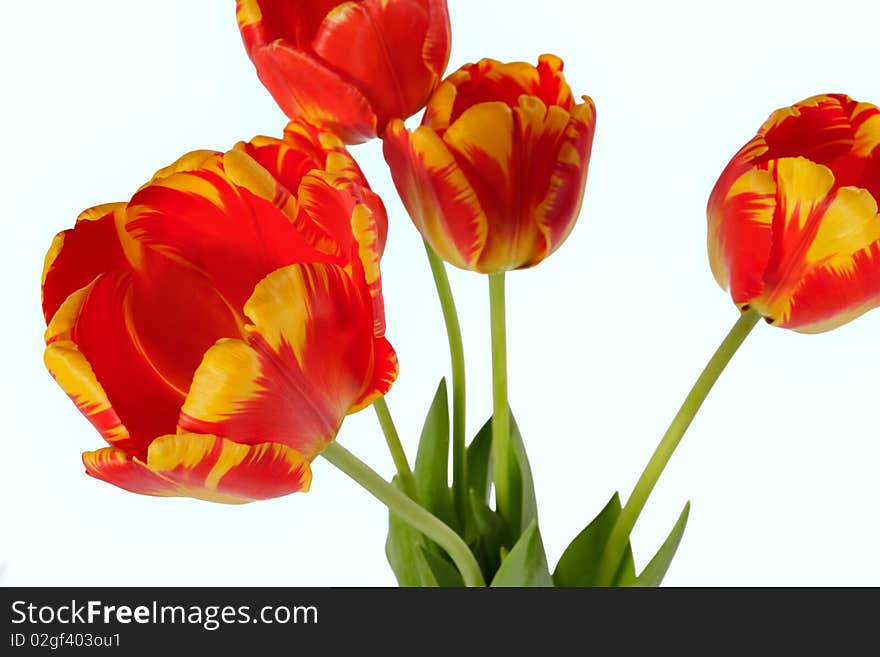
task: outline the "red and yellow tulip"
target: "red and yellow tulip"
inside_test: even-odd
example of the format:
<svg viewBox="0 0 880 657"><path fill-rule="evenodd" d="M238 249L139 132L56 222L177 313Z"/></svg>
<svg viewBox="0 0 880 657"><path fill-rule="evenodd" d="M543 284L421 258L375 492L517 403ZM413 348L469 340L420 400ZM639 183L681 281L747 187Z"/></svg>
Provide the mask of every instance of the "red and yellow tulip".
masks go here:
<svg viewBox="0 0 880 657"><path fill-rule="evenodd" d="M458 267L485 273L494 273L533 266L555 251L569 235L580 212L595 127L595 107L590 97L577 104L564 78L562 61L552 55L543 55L536 66L525 63L502 63L488 58L465 66L447 78L431 97L421 126L411 133L400 120L391 121L384 137L384 153L399 193L415 225L441 258Z"/></svg>
<svg viewBox="0 0 880 657"><path fill-rule="evenodd" d="M345 415L363 407L388 390L397 373L396 355L385 338L379 264L387 223L380 201L369 189L339 138L305 123L291 123L283 141L260 136L227 152L196 151L160 171L128 201L86 209L73 228L57 235L47 255L43 278L43 308L47 323L45 361L55 379L110 445L82 456L88 474L134 492L160 496L185 496L233 504L307 490L311 479L310 461L334 438Z"/></svg>
<svg viewBox="0 0 880 657"><path fill-rule="evenodd" d="M712 191L708 205L708 246L712 272L722 288L729 290L736 305L757 310L769 323L811 334L836 328L880 304L880 219L877 202L880 197L880 109L873 105L854 101L845 95L819 95L774 112L757 133L731 160Z"/></svg>
<svg viewBox="0 0 880 657"><path fill-rule="evenodd" d="M313 122L327 126L348 143L357 143L381 135L388 121L394 118L405 119L421 109L442 77L450 54L450 25L446 0L237 0L237 19L245 46L261 80L284 112L291 118L306 117Z"/></svg>

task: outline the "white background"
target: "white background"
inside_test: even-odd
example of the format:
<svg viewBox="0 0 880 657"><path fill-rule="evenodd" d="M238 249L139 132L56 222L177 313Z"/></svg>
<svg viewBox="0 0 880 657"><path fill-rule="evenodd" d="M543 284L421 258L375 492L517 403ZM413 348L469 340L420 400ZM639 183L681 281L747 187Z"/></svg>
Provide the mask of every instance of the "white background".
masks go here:
<svg viewBox="0 0 880 657"><path fill-rule="evenodd" d="M449 0L454 42L449 71L482 56L533 61L545 50L561 55L574 92L592 95L598 107L598 127L582 218L566 245L536 269L509 275L510 396L532 459L547 553L553 565L567 543L618 489L627 495L676 408L738 313L710 276L705 247L705 200L723 165L772 110L820 92L845 92L860 100L880 102L876 41L877 2L743 1L736 3ZM102 441L43 368L39 282L44 254L56 232L71 226L82 208L128 198L152 173L189 149L226 147L257 134L279 135L285 120L259 83L240 43L232 3L213 0L9 2L0 25L2 178L2 334L0 500L0 582L9 585L394 585L384 553L385 508L319 458L311 493L238 507L134 496L84 475L79 453L102 446ZM880 387L880 313L874 312L830 334L803 336L760 324L722 377L667 469L633 536L637 566L645 565L689 498L694 503L685 539L666 580L669 585L880 585L880 504L878 405ZM353 150L389 210L391 229L383 270L390 337L400 356L401 374L388 400L411 455L433 390L448 365L441 319L421 245L393 190L378 140ZM468 432L474 433L491 412L486 280L457 270L452 276L465 334L469 379ZM339 440L389 477L393 470L374 416L369 410L346 420Z"/></svg>

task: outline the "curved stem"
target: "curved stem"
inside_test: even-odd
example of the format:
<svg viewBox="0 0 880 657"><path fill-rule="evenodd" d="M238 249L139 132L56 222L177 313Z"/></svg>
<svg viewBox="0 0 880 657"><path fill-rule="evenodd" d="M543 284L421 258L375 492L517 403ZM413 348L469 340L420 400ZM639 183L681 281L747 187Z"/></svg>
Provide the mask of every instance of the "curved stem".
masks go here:
<svg viewBox="0 0 880 657"><path fill-rule="evenodd" d="M445 266L429 244L425 241L425 247L441 306L446 328L450 350L452 377L452 448L453 470L453 488L456 506L460 519L464 522L468 512L467 468L465 439L466 423L466 401L465 362L462 335L455 303Z"/></svg>
<svg viewBox="0 0 880 657"><path fill-rule="evenodd" d="M449 555L461 573L466 586L486 586L478 563L465 543L452 529L382 478L373 470L354 455L336 442L332 441L322 450L322 455L331 463L359 484L406 522L442 547Z"/></svg>
<svg viewBox="0 0 880 657"><path fill-rule="evenodd" d="M695 383L656 449L636 485L630 497L617 519L607 542L598 571L596 583L600 586L612 585L632 530L649 496L668 462L709 392L732 357L761 317L755 310L749 310L742 314L711 358Z"/></svg>
<svg viewBox="0 0 880 657"><path fill-rule="evenodd" d="M388 446L404 491L411 499L416 499L417 495L416 483L410 466L388 407L384 397L380 397L372 404L377 416Z"/></svg>
<svg viewBox="0 0 880 657"><path fill-rule="evenodd" d="M516 520L511 517L511 499L509 466L510 460L510 414L508 402L505 291L505 272L489 274L493 399L492 444L496 505L498 511L504 519L510 522Z"/></svg>

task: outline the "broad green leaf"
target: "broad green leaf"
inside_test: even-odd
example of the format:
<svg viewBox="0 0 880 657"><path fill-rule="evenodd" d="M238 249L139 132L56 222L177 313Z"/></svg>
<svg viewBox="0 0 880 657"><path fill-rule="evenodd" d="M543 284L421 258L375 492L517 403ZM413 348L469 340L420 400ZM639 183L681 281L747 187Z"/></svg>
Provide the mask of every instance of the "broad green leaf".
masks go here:
<svg viewBox="0 0 880 657"><path fill-rule="evenodd" d="M450 428L447 390L444 378L439 385L427 415L421 434L414 471L419 501L433 514L454 528L458 525L448 482L449 442Z"/></svg>
<svg viewBox="0 0 880 657"><path fill-rule="evenodd" d="M674 557L682 539L689 515L690 503L688 501L666 540L655 555L635 581L635 586L655 587L660 585Z"/></svg>
<svg viewBox="0 0 880 657"><path fill-rule="evenodd" d="M513 520L510 529L510 542L515 542L524 530L533 520L537 520L537 505L532 474L521 434L512 413L510 418L511 440L510 464L511 488L511 513ZM468 485L480 493L484 493L483 499L488 504L489 488L492 481L492 419L490 418L482 427L468 448Z"/></svg>
<svg viewBox="0 0 880 657"><path fill-rule="evenodd" d="M615 493L603 509L570 544L561 557L553 575L554 584L559 587L580 587L595 586L598 566L613 527L621 511L621 505L618 493ZM633 558L631 549L628 544L620 568L614 582L615 586L632 586L636 578Z"/></svg>
<svg viewBox="0 0 880 657"><path fill-rule="evenodd" d="M510 552L503 560L491 584L492 587L553 587L553 582L549 570L546 557L537 523L534 519L528 526Z"/></svg>
<svg viewBox="0 0 880 657"><path fill-rule="evenodd" d="M480 536L488 537L493 536L500 538L504 536L505 527L503 519L480 500L478 494L474 489L470 489L470 493L469 500L474 517L477 531Z"/></svg>
<svg viewBox="0 0 880 657"><path fill-rule="evenodd" d="M492 433L492 423L490 418L479 431L467 448L468 487L476 492L484 504L488 504L492 477L491 471L492 465L491 455Z"/></svg>
<svg viewBox="0 0 880 657"><path fill-rule="evenodd" d="M521 433L512 413L510 419L512 453L511 473L512 517L519 520L519 525L512 528L514 532L514 541L533 522L537 522L537 504L532 475Z"/></svg>
<svg viewBox="0 0 880 657"><path fill-rule="evenodd" d="M635 586L636 579L635 566L631 544L628 542L617 573L615 577L613 585L617 587L630 587Z"/></svg>
<svg viewBox="0 0 880 657"><path fill-rule="evenodd" d="M421 548L425 561L431 570L436 586L443 587L460 587L464 586L463 578L455 566L446 558L435 553L432 549Z"/></svg>
<svg viewBox="0 0 880 657"><path fill-rule="evenodd" d="M506 525L501 517L483 502L476 490L470 489L469 499L474 535L470 541L470 545L482 568L484 573L495 573L500 565L501 557L501 552L508 535Z"/></svg>
<svg viewBox="0 0 880 657"><path fill-rule="evenodd" d="M424 546L426 542L423 535L393 513L389 511L389 528L385 548L386 556L400 586L406 587L437 586L437 580L430 565L424 555ZM401 488L397 476L392 481L397 488Z"/></svg>

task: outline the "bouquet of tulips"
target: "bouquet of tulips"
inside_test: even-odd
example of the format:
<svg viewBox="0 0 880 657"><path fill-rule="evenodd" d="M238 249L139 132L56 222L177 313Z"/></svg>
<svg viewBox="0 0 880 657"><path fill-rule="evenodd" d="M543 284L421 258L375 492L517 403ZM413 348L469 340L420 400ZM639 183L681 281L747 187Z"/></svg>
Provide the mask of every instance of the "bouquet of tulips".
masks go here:
<svg viewBox="0 0 880 657"><path fill-rule="evenodd" d="M261 81L290 120L277 137L258 136L223 151L203 150L184 154L136 189L129 201L93 206L53 240L46 257L42 283L47 369L108 444L82 456L87 474L134 493L238 504L309 490L312 460L322 455L389 508L386 556L401 586L659 586L684 535L689 504L641 573L635 567L629 537L660 475L723 368L762 317L772 326L810 333L832 330L880 304L880 108L837 94L818 95L774 112L724 169L708 200L708 251L712 273L738 309L735 322L684 401L624 505L616 494L572 541L552 569L545 556L527 450L508 402L504 273L538 265L564 243L580 214L596 122L596 106L588 96L575 97L565 80L561 58L543 54L535 64L481 59L446 76L451 34L446 0L237 0L237 19L245 48ZM448 334L450 386L443 378L428 410L414 462L406 455L384 396L398 377L398 359L386 336L380 265L390 219L346 145L380 138L390 174L425 248ZM493 413L476 436L466 436L465 352L446 264L487 276L489 290ZM372 405L398 472L389 482L335 441L344 417ZM421 124L411 131L403 121L424 109Z"/></svg>

